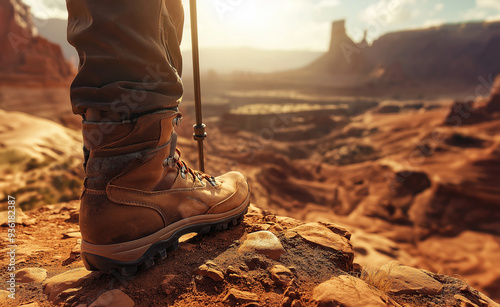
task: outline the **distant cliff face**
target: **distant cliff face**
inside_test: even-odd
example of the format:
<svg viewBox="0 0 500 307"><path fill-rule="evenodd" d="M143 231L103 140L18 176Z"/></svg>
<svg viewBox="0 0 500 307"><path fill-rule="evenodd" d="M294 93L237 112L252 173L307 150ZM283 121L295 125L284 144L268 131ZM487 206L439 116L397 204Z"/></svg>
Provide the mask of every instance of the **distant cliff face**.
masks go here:
<svg viewBox="0 0 500 307"><path fill-rule="evenodd" d="M491 94L488 101L487 107L487 111L489 114L497 112L500 112L500 75L495 79L491 92Z"/></svg>
<svg viewBox="0 0 500 307"><path fill-rule="evenodd" d="M370 63L383 66L390 66L397 63L401 64L407 76L415 78L431 78L435 79L446 78L476 81L479 76L495 75L500 73L500 22L493 23L477 23L446 25L441 27L419 30L391 33L383 36L374 42L364 55Z"/></svg>
<svg viewBox="0 0 500 307"><path fill-rule="evenodd" d="M37 84L50 85L67 84L73 74L73 69L64 59L60 46L56 45L37 35L37 31L32 20L29 8L19 0L0 0L0 84Z"/></svg>
<svg viewBox="0 0 500 307"><path fill-rule="evenodd" d="M327 72L332 75L349 73L358 73L378 79L400 80L404 79L441 80L459 80L469 82L476 82L479 76L486 77L500 73L500 22L455 24L419 30L414 30L390 33L383 36L376 40L369 46L363 43L359 44L354 43L346 34L343 25L344 21L333 23L332 36L330 50L305 70L313 69L319 72Z"/></svg>

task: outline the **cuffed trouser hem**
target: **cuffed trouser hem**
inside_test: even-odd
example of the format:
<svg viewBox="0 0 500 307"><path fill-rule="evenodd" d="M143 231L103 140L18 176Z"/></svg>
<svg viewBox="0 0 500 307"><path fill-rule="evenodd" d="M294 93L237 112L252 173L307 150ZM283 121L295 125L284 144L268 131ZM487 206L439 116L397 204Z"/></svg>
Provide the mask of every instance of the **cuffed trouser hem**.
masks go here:
<svg viewBox="0 0 500 307"><path fill-rule="evenodd" d="M148 112L159 109L178 106L183 93L183 89L181 80L182 62L179 45L181 40L183 23L183 8L180 0L66 0L69 15L68 26L68 41L77 49L80 59L79 71L71 87L71 100L74 114L84 114L88 108L128 115Z"/></svg>

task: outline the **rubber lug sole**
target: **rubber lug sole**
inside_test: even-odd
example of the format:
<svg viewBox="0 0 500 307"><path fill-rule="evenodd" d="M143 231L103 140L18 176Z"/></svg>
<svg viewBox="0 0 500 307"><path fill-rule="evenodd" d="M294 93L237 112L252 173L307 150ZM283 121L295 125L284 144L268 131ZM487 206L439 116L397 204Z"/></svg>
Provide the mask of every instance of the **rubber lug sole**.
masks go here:
<svg viewBox="0 0 500 307"><path fill-rule="evenodd" d="M165 240L154 243L141 257L134 261L126 262L119 261L88 253L82 252L81 257L86 268L91 271L100 271L109 274L117 273L125 277L135 275L137 272L146 270L167 257L168 253L174 252L179 246L179 238L184 235L190 233L195 233L202 235L225 230L240 223L247 211L247 210L237 216L213 223L199 224L180 229L169 238Z"/></svg>

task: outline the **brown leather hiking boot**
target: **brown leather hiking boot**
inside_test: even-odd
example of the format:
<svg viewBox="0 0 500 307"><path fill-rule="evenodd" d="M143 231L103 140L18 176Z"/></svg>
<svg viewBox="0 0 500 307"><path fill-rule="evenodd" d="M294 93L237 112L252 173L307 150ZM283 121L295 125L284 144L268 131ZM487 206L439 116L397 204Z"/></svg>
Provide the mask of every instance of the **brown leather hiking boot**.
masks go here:
<svg viewBox="0 0 500 307"><path fill-rule="evenodd" d="M83 131L85 146L87 150L85 187L82 195L80 214L80 227L82 235L82 258L87 269L111 273L115 269L123 276L135 274L139 266L148 267L154 264L154 258L164 259L168 251L177 249L179 237L190 232L206 233L212 230L224 230L230 225L235 225L245 213L249 204L249 187L245 178L239 172L231 172L215 178L191 169L180 159L180 152L176 148L177 136L173 127L180 120L181 114L176 111L167 110L141 116L132 120L120 122L83 122Z"/></svg>

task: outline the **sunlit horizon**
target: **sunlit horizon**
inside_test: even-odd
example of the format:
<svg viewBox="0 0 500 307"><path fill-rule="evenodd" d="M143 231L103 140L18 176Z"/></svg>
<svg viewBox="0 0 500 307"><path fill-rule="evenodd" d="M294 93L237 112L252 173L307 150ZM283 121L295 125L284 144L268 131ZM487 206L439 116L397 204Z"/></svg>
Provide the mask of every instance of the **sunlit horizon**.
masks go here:
<svg viewBox="0 0 500 307"><path fill-rule="evenodd" d="M328 49L331 22L335 20L346 19L346 33L356 41L362 40L364 30L368 30L368 41L370 42L384 34L396 31L423 28L445 24L475 21L500 21L500 1L490 0L444 0L440 1L392 0L358 0L354 3L343 0L262 0L244 1L213 0L209 1L198 1L200 48L250 48L272 50L295 50L324 51ZM66 19L65 0L22 0L32 7L32 13L39 19L57 18ZM189 11L189 2L183 0L186 18L183 42L181 46L183 50L191 49Z"/></svg>

